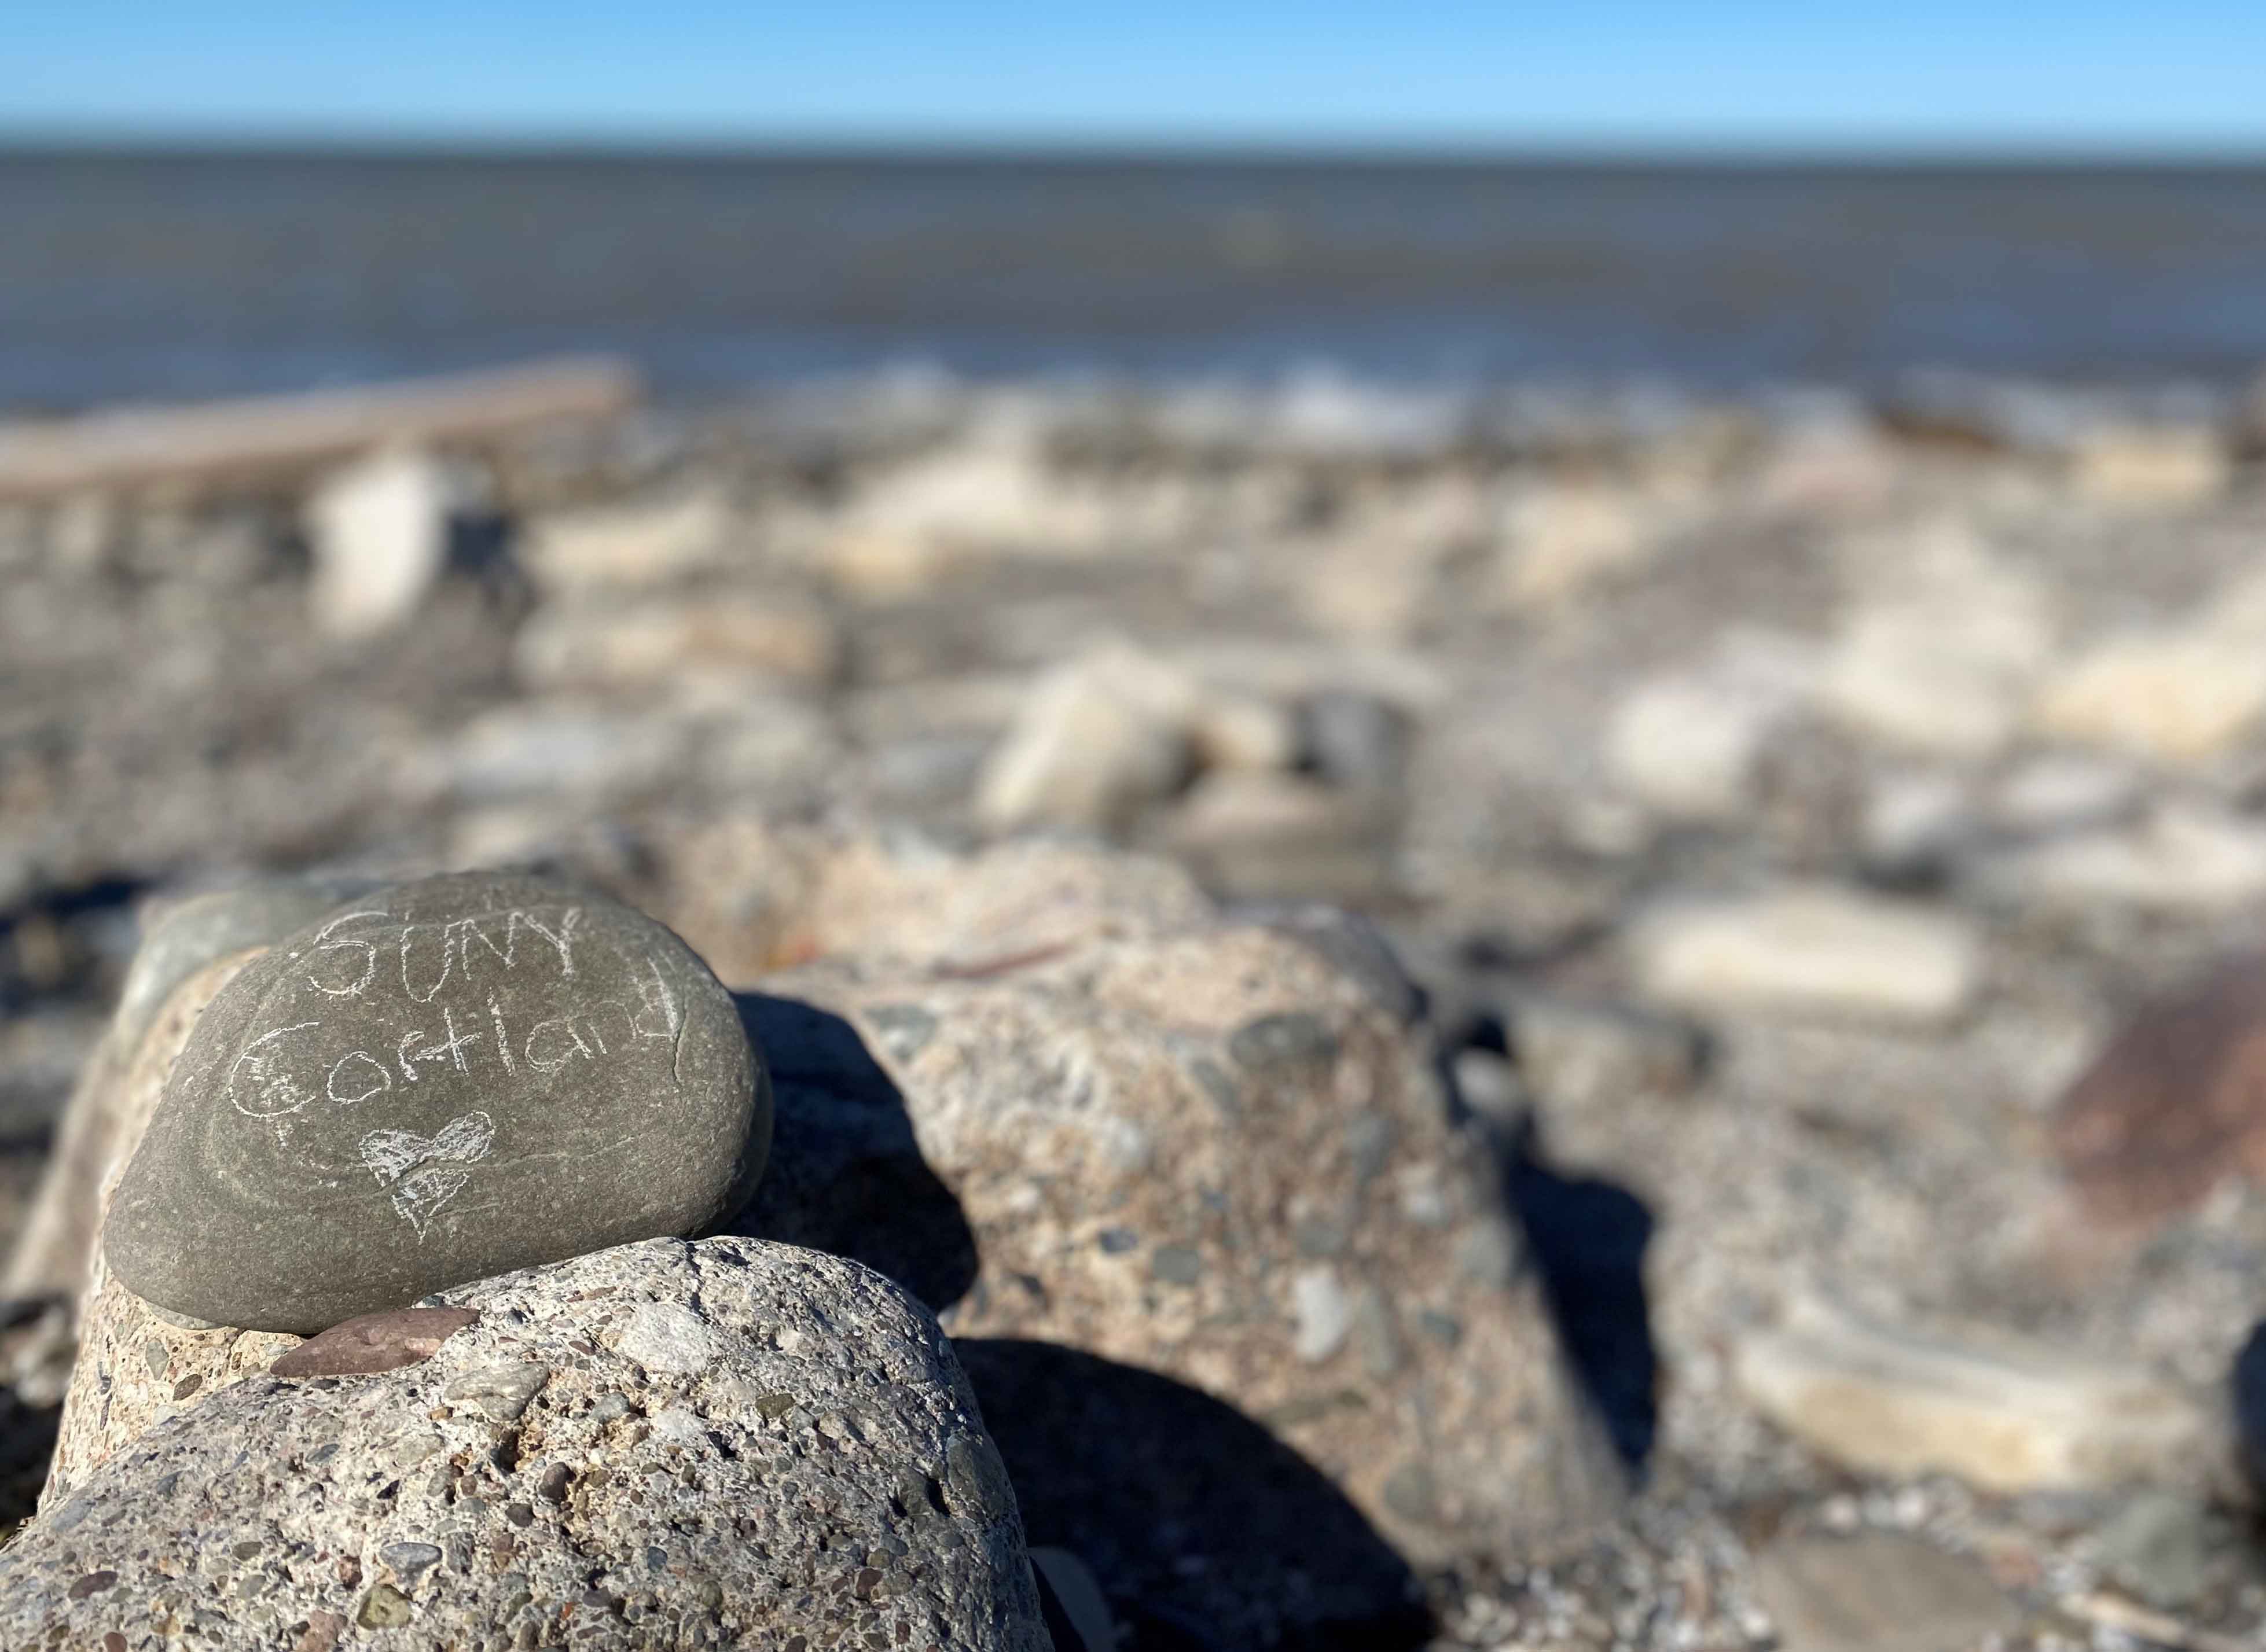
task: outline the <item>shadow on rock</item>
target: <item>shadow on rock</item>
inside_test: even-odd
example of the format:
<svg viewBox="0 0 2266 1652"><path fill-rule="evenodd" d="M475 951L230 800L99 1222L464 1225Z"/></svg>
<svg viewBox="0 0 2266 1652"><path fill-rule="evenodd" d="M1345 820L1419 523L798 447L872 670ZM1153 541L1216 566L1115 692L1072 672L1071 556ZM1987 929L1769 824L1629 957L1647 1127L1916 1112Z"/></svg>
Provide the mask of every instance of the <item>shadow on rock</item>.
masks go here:
<svg viewBox="0 0 2266 1652"><path fill-rule="evenodd" d="M849 1022L827 1010L794 1000L741 992L735 995L743 1025L764 1054L773 1081L775 1123L768 1168L754 1200L729 1231L828 1251L872 1266L939 1313L967 1293L977 1274L975 1239L957 1201L923 1160L900 1092Z"/></svg>
<svg viewBox="0 0 2266 1652"><path fill-rule="evenodd" d="M60 1407L29 1407L11 1391L0 1387L0 1541L4 1541L11 1529L33 1515L59 1430Z"/></svg>
<svg viewBox="0 0 2266 1652"><path fill-rule="evenodd" d="M1619 1455L1633 1470L1641 1470L1652 1450L1656 1430L1658 1359L1650 1324L1642 1263L1656 1222L1647 1204L1627 1190L1609 1181L1561 1175L1542 1156L1538 1130L1531 1118L1500 1144L1505 1192L1528 1236L1567 1354L1603 1416Z"/></svg>
<svg viewBox="0 0 2266 1652"><path fill-rule="evenodd" d="M1191 1387L1152 1373L1061 1346L1028 1341L971 1339L955 1344L1015 1486L1030 1542L1071 1549L1092 1567L1138 1652L1265 1646L1388 1652L1422 1646L1431 1628L1410 1568L1319 1472L1243 1413Z"/></svg>

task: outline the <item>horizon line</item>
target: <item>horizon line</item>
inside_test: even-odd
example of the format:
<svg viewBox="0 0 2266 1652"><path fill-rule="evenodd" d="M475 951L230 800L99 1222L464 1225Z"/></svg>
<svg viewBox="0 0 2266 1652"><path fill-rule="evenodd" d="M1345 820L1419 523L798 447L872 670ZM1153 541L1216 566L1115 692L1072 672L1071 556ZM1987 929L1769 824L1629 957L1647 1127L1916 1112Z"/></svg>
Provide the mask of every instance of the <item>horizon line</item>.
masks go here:
<svg viewBox="0 0 2266 1652"><path fill-rule="evenodd" d="M1621 139L1445 138L947 135L941 135L523 132L468 128L379 133L310 127L121 128L0 125L0 158L100 156L136 157L695 161L891 164L1217 164L1648 170L2248 171L2266 168L2266 142L2013 142L1979 135L1916 142L1823 137L1808 141L1715 142Z"/></svg>

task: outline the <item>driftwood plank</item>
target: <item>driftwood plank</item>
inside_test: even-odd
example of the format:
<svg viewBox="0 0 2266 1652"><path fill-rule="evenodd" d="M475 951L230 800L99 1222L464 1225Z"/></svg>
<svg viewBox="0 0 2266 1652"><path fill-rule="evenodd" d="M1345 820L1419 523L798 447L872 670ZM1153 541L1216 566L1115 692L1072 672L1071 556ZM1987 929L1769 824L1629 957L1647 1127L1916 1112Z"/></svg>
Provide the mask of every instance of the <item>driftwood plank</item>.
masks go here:
<svg viewBox="0 0 2266 1652"><path fill-rule="evenodd" d="M392 441L471 441L554 419L608 417L636 404L643 387L632 367L605 359L579 359L362 387L170 407L122 408L63 420L0 424L0 498L27 499L89 489L171 481L221 481L305 469Z"/></svg>

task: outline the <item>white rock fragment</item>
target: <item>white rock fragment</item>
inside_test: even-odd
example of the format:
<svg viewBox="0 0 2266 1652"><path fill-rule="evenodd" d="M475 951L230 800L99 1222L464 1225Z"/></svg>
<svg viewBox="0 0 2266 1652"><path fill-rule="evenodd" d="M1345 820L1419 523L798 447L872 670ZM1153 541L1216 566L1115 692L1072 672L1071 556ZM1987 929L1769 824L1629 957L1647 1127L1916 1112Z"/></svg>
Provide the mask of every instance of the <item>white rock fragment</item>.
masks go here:
<svg viewBox="0 0 2266 1652"><path fill-rule="evenodd" d="M667 1302L645 1303L634 1311L617 1345L617 1351L650 1371L691 1376L705 1369L719 1355L718 1337L698 1316L682 1306Z"/></svg>
<svg viewBox="0 0 2266 1652"><path fill-rule="evenodd" d="M1030 433L1004 426L978 432L970 440L922 455L877 477L852 499L852 516L866 531L968 543L1028 547L1087 526L1084 513L1073 512Z"/></svg>
<svg viewBox="0 0 2266 1652"><path fill-rule="evenodd" d="M1806 641L1771 632L1740 630L1725 637L1708 659L1692 669L1656 677L1634 688L1618 706L1604 734L1604 768L1620 790L1666 818L1696 821L1731 822L1751 806L1758 772L1770 738L1814 695L1818 666L1816 650Z"/></svg>
<svg viewBox="0 0 2266 1652"><path fill-rule="evenodd" d="M2153 761L2179 764L2199 763L2218 756L2248 734L2266 711L2266 651L2251 644L2189 629L2127 634L2102 643L2048 679L2029 711L2033 728L2044 738L2123 751Z"/></svg>
<svg viewBox="0 0 2266 1652"><path fill-rule="evenodd" d="M1957 775L1931 771L1882 775L1868 791L1860 827L1860 840L1867 860L1876 867L1900 868L1927 864L1952 850L1975 829L1967 788Z"/></svg>
<svg viewBox="0 0 2266 1652"><path fill-rule="evenodd" d="M2021 903L2080 910L2106 903L2163 913L2212 913L2266 894L2266 830L2204 803L2167 804L2137 823L2085 831L1991 858L1981 868L1981 879Z"/></svg>
<svg viewBox="0 0 2266 1652"><path fill-rule="evenodd" d="M1502 1055L1488 1050L1470 1047L1457 1053L1451 1066L1457 1093L1463 1103L1480 1117L1505 1126L1515 1126L1531 1108L1532 1099L1517 1067Z"/></svg>
<svg viewBox="0 0 2266 1652"><path fill-rule="evenodd" d="M542 517L532 525L518 554L537 586L548 593L648 588L710 567L722 557L737 522L727 501L720 491L711 487L666 499L638 501Z"/></svg>
<svg viewBox="0 0 2266 1652"><path fill-rule="evenodd" d="M1197 756L1207 768L1266 771L1290 768L1297 755L1298 732L1291 712L1268 699L1227 691L1206 693L1194 711L1191 735Z"/></svg>
<svg viewBox="0 0 2266 1652"><path fill-rule="evenodd" d="M1795 885L1748 898L1662 906L1638 922L1631 938L1632 962L1642 991L1655 999L1695 1010L1814 1015L1914 1023L1937 1023L1955 1015L1971 998L1979 979L1980 954L1970 928L1952 916L1835 887Z"/></svg>
<svg viewBox="0 0 2266 1652"><path fill-rule="evenodd" d="M473 1407L495 1423L515 1422L552 1375L549 1366L535 1362L511 1362L474 1370L451 1381L443 1391L443 1398L451 1404Z"/></svg>
<svg viewBox="0 0 2266 1652"><path fill-rule="evenodd" d="M2175 508L2204 504L2226 491L2233 469L2226 443L2216 430L2204 425L2153 426L2107 424L2081 436L2070 454L2070 479L2076 491L2091 503L2126 508Z"/></svg>
<svg viewBox="0 0 2266 1652"><path fill-rule="evenodd" d="M1292 1306L1296 1326L1293 1346L1296 1357L1306 1364L1318 1364L1331 1357L1343 1345L1352 1328L1354 1307L1334 1270L1326 1265L1301 1269L1292 1279Z"/></svg>
<svg viewBox="0 0 2266 1652"><path fill-rule="evenodd" d="M1560 484L1518 491L1508 503L1502 519L1502 577L1504 596L1514 609L1546 608L1559 604L1609 579L1633 572L1656 554L1661 535L1645 505L1625 491L1587 484Z"/></svg>
<svg viewBox="0 0 2266 1652"><path fill-rule="evenodd" d="M1125 509L1129 501L1052 467L1035 429L1012 416L983 420L968 438L863 478L843 510L821 530L816 564L837 586L868 600L892 600L927 593L955 571L1006 557L1084 557L1103 553L1118 533L1157 528Z"/></svg>
<svg viewBox="0 0 2266 1652"><path fill-rule="evenodd" d="M2066 753L2046 753L2028 761L2005 775L1991 794L1989 810L1996 824L2021 832L2050 832L2098 822L2116 816L2132 805L2141 792L2140 777L2134 768L2122 762Z"/></svg>
<svg viewBox="0 0 2266 1652"><path fill-rule="evenodd" d="M55 576L67 580L84 580L104 573L116 559L125 537L126 514L115 492L89 489L75 491L59 501L48 513L45 534L48 566Z"/></svg>
<svg viewBox="0 0 2266 1652"><path fill-rule="evenodd" d="M2223 1420L2206 1399L2144 1368L2101 1362L2069 1350L2002 1336L1961 1341L1933 1339L1868 1322L1814 1298L1796 1303L1780 1328L1747 1335L1734 1350L1733 1375L1747 1399L1769 1419L1827 1458L1859 1473L1903 1476L1943 1471L1994 1494L2105 1488L2131 1482L2202 1484L2226 1448Z"/></svg>
<svg viewBox="0 0 2266 1652"><path fill-rule="evenodd" d="M415 610L446 564L451 515L464 502L465 488L459 474L430 454L413 448L376 453L330 474L310 498L303 512L315 567L310 603L316 625L326 634L344 640L369 637L398 628Z"/></svg>
<svg viewBox="0 0 2266 1652"><path fill-rule="evenodd" d="M522 680L537 688L655 687L716 681L744 688L751 680L823 685L834 676L842 652L838 630L822 606L793 591L693 591L620 601L545 604L523 625L515 644L513 662Z"/></svg>
<svg viewBox="0 0 2266 1652"><path fill-rule="evenodd" d="M1621 702L1608 728L1604 747L1606 768L1617 785L1638 801L1670 818L1697 820L1733 820L1751 804L1753 776L1765 742L1782 710L1769 698L1704 679L1666 678L1639 686Z"/></svg>
<svg viewBox="0 0 2266 1652"><path fill-rule="evenodd" d="M976 810L983 823L998 831L1042 824L1101 830L1122 826L1144 805L1171 794L1185 778L1192 760L1188 728L1199 697L1194 679L1153 657L1124 644L1099 648L1043 675L1030 691L1013 724L986 761L978 786Z"/></svg>
<svg viewBox="0 0 2266 1652"><path fill-rule="evenodd" d="M2018 727L2031 683L2050 657L2055 630L2048 593L2036 577L1992 557L1964 526L1953 521L1922 530L1916 542L1870 547L1870 554L1895 570L1883 587L1851 610L1825 671L1822 700L1828 710L1859 731L1907 750L1949 757L1980 758L2004 745Z"/></svg>

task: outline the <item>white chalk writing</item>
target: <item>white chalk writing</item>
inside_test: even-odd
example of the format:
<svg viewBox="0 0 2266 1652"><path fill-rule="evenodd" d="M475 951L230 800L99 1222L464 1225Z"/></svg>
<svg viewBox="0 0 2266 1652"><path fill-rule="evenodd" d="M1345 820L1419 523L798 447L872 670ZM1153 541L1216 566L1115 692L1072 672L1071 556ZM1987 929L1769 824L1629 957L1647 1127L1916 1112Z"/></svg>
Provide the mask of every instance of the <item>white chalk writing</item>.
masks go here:
<svg viewBox="0 0 2266 1652"><path fill-rule="evenodd" d="M318 1027L322 1023L311 1021L276 1029L254 1038L243 1047L231 1068L225 1089L233 1106L242 1114L255 1118L267 1118L296 1112L313 1100L313 1092L298 1082L282 1063L280 1054L269 1047L289 1034ZM247 1105L245 1086L250 1087L252 1104Z"/></svg>
<svg viewBox="0 0 2266 1652"><path fill-rule="evenodd" d="M328 999L354 1001L345 1025L311 1018L258 1033L238 1047L224 1089L239 1114L268 1124L280 1152L303 1153L309 1145L293 1133L336 1111L375 1125L413 1088L445 1117L460 1083L487 1103L554 1082L581 1065L651 1061L653 1049L681 1083L686 1014L675 980L654 956L609 955L628 970L615 990L592 990L581 906L494 910L471 916L420 921L413 913L363 908L327 921L283 965L293 981ZM492 1153L498 1114L464 1111L428 1138L410 1128L368 1128L355 1138L361 1161L421 1243L441 1210L465 1187L474 1164Z"/></svg>
<svg viewBox="0 0 2266 1652"><path fill-rule="evenodd" d="M379 1130L364 1136L358 1146L362 1161L389 1194L395 1211L414 1229L420 1244L439 1209L464 1188L471 1176L466 1166L487 1156L496 1133L493 1121L486 1112L475 1111L453 1119L430 1138L405 1130Z"/></svg>
<svg viewBox="0 0 2266 1652"><path fill-rule="evenodd" d="M436 970L428 986L420 992L413 982L412 956L418 931L435 927L404 921L398 943L400 974L404 993L415 1002L430 1002L460 967L467 982L473 976L471 942L478 941L500 964L509 969L516 959L518 933L523 925L552 947L564 980L574 978L573 950L574 929L582 913L580 907L564 911L555 929L546 927L531 913L515 908L504 915L504 942L499 947L493 934L479 926L493 921L493 916L455 919L440 925L437 962L422 966Z"/></svg>
<svg viewBox="0 0 2266 1652"><path fill-rule="evenodd" d="M367 1052L352 1051L333 1065L326 1081L325 1092L331 1100L343 1106L352 1106L392 1088L392 1079L390 1071ZM340 1087L342 1073L347 1074L348 1083L363 1081L374 1074L376 1081L355 1095L342 1095ZM365 1071L351 1066L355 1063L361 1063Z"/></svg>
<svg viewBox="0 0 2266 1652"><path fill-rule="evenodd" d="M398 920L384 909L361 909L331 921L317 933L305 979L315 990L336 998L364 995L377 979L382 951L395 950L402 989L414 1002L429 1002L453 977L474 978L475 943L485 951L488 969L512 969L518 961L523 928L546 944L563 979L575 979L574 943L582 908L570 907L561 910L554 922L546 922L541 913L516 908L448 920L437 924L415 922L410 915ZM398 924L397 928L340 936L337 932L359 920ZM420 987L415 977L429 972L429 982Z"/></svg>
<svg viewBox="0 0 2266 1652"><path fill-rule="evenodd" d="M322 980L312 969L307 975L308 983L318 990L332 996L357 996L369 986L376 975L377 949L371 942L350 939L333 941L328 938L339 928L358 918L384 917L388 914L378 911L360 911L342 915L318 931L316 952L360 952L362 956L360 972L349 979Z"/></svg>

